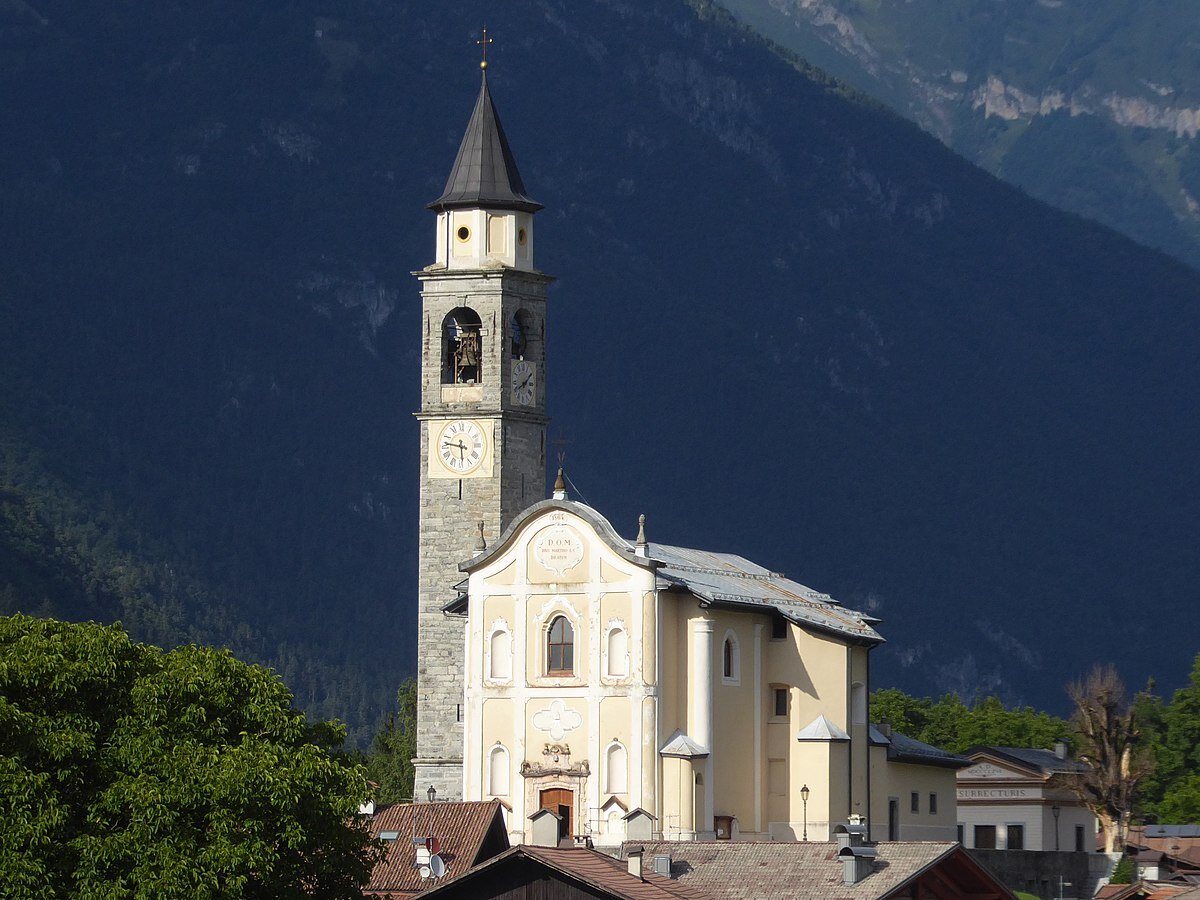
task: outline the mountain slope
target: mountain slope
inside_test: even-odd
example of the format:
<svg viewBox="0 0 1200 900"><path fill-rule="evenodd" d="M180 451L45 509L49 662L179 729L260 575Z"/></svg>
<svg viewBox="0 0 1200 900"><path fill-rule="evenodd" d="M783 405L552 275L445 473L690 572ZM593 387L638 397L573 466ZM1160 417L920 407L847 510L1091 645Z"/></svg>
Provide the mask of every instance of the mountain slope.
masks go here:
<svg viewBox="0 0 1200 900"><path fill-rule="evenodd" d="M970 166L907 122L770 48L707 3L525 0L498 12L482 2L418 5L298 2L258 10L235 4L36 7L45 24L4 25L0 81L10 104L0 154L0 277L2 417L25 466L9 466L4 487L27 499L43 481L66 486L42 520L93 523L123 550L192 579L171 626L181 639L237 641L280 668L310 708L369 728L413 664L419 295L409 272L432 260L433 217L422 206L440 192L477 89L472 28L486 18L497 39L489 80L528 188L540 202L538 263L560 279L551 291L550 410L569 443L566 468L585 498L629 534L644 511L651 540L735 551L882 616L889 644L876 655L875 680L919 691L990 689L1035 703L1060 703L1060 685L1102 653L1123 664L1131 680L1185 673L1194 649L1185 633L1158 625L1187 615L1196 583L1196 333L1200 276L1105 229L1043 206ZM9 604L78 615L77 600L24 579ZM1152 598L1156 616L1129 620L1131 597Z"/></svg>
<svg viewBox="0 0 1200 900"><path fill-rule="evenodd" d="M1085 5L1039 0L998 4L979 0L958 3L821 0L721 0L725 5L757 30L907 114L960 153L1042 200L1105 223L1200 268L1200 155L1195 144L1200 125L1200 73L1193 60L1200 24L1187 0L1113 0Z"/></svg>

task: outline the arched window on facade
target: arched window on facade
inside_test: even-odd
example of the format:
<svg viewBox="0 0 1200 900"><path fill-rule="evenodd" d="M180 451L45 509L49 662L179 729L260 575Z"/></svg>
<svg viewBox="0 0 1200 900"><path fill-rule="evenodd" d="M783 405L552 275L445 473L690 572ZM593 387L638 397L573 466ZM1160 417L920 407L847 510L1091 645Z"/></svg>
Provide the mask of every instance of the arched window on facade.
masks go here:
<svg viewBox="0 0 1200 900"><path fill-rule="evenodd" d="M738 681L740 676L739 669L740 665L738 641L732 631L728 631L723 642L722 655L722 675L724 682L733 683Z"/></svg>
<svg viewBox="0 0 1200 900"><path fill-rule="evenodd" d="M448 384L474 384L482 381L481 360L481 321L477 313L467 307L460 307L450 311L443 324L443 351L442 382Z"/></svg>
<svg viewBox="0 0 1200 900"><path fill-rule="evenodd" d="M497 744L490 750L488 758L488 793L492 796L507 796L509 792L509 756L507 750L503 745Z"/></svg>
<svg viewBox="0 0 1200 900"><path fill-rule="evenodd" d="M510 680L512 656L511 649L511 637L507 630L497 629L492 634L489 641L489 669L488 674L490 679L500 681Z"/></svg>
<svg viewBox="0 0 1200 900"><path fill-rule="evenodd" d="M627 792L627 756L626 749L619 742L614 742L607 748L605 760L605 793L620 794Z"/></svg>
<svg viewBox="0 0 1200 900"><path fill-rule="evenodd" d="M574 635L572 626L566 616L559 615L551 623L547 633L547 675L573 675L573 647Z"/></svg>
<svg viewBox="0 0 1200 900"><path fill-rule="evenodd" d="M606 650L607 654L605 674L609 677L620 678L628 675L628 635L622 627L615 626L608 631Z"/></svg>

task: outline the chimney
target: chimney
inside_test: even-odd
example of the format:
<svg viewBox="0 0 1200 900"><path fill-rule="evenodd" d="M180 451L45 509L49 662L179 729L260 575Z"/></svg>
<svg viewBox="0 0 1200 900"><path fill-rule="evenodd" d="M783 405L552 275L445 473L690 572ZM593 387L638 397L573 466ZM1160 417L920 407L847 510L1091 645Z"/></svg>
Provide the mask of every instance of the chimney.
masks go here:
<svg viewBox="0 0 1200 900"><path fill-rule="evenodd" d="M672 860L671 855L659 854L654 856L653 861L653 866L655 874L668 878L671 878L671 866Z"/></svg>
<svg viewBox="0 0 1200 900"><path fill-rule="evenodd" d="M636 877L643 881L643 860L644 848L640 846L636 847L631 847L627 852L628 871L630 875Z"/></svg>
<svg viewBox="0 0 1200 900"><path fill-rule="evenodd" d="M838 852L838 856L843 865L843 885L848 886L855 885L873 872L876 850L871 847L858 846L841 848Z"/></svg>
<svg viewBox="0 0 1200 900"><path fill-rule="evenodd" d="M892 735L892 725L888 722L881 722L876 726L878 731L886 738L890 739Z"/></svg>
<svg viewBox="0 0 1200 900"><path fill-rule="evenodd" d="M1065 760L1067 757L1068 747L1067 743L1064 739L1060 738L1056 740L1054 750L1055 756L1060 760Z"/></svg>

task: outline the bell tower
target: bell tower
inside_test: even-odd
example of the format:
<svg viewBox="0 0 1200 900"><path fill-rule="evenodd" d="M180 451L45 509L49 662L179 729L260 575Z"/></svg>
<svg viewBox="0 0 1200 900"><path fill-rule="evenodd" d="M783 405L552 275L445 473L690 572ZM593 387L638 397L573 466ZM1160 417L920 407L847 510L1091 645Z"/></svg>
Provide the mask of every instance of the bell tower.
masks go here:
<svg viewBox="0 0 1200 900"><path fill-rule="evenodd" d="M545 405L546 291L553 279L533 267L534 214L542 207L527 195L488 88L485 61L481 89L443 194L427 207L437 213L435 262L414 274L420 280L423 312L421 325L420 492L418 625L418 715L415 793L421 798L432 785L441 799L461 799L463 788L463 724L465 615L455 610L463 575L458 566L487 543L493 542L520 511L545 497L546 409Z"/></svg>

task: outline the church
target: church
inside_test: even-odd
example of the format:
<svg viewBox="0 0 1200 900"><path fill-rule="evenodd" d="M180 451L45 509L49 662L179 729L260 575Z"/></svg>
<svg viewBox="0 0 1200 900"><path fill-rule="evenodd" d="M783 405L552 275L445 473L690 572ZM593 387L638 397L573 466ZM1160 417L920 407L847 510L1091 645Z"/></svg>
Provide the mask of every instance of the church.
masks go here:
<svg viewBox="0 0 1200 900"><path fill-rule="evenodd" d="M436 213L435 261L413 275L422 283L419 546L417 791L445 799L500 800L514 844L545 835L611 845L627 840L829 840L837 825L861 824L870 840L955 840L955 771L969 762L869 723L870 651L883 642L876 619L742 557L649 541L653 522L625 523L637 536L627 540L600 512L569 498L561 469L552 497L545 500L547 407L546 362L547 287L553 280L534 264L534 216L542 207L528 195L488 88L485 61L483 83L444 191L428 208Z"/></svg>

